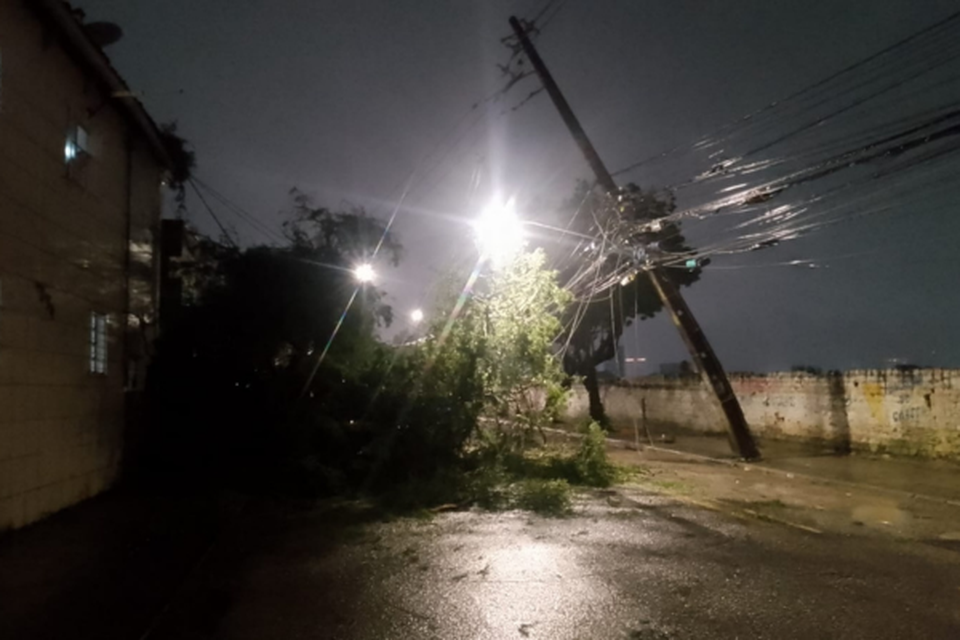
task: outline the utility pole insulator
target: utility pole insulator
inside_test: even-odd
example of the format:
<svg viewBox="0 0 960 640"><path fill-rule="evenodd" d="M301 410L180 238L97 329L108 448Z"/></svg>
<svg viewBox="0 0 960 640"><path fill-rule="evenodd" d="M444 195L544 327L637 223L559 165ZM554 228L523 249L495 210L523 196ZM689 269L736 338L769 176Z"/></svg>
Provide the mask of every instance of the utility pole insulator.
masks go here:
<svg viewBox="0 0 960 640"><path fill-rule="evenodd" d="M760 455L746 421L738 400L732 390L725 372L710 344L679 291L660 269L654 268L646 272L665 307L669 312L703 379L709 383L720 404L726 418L731 447L742 459L758 459ZM596 177L597 182L609 197L618 196L621 192L579 122L549 71L530 40L525 29L516 17L511 17L509 21L523 49Z"/></svg>
<svg viewBox="0 0 960 640"><path fill-rule="evenodd" d="M704 267L711 263L711 258L690 258L685 261L684 265L687 269L691 270Z"/></svg>

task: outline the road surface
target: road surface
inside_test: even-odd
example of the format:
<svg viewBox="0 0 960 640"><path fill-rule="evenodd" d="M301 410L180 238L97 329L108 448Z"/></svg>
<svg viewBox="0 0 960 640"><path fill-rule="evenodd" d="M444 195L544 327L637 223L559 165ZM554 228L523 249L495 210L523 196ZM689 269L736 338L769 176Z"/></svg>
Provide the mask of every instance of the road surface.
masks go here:
<svg viewBox="0 0 960 640"><path fill-rule="evenodd" d="M195 570L145 637L154 640L213 638L228 640L323 638L351 640L396 638L485 639L518 638L571 639L620 638L642 640L685 638L865 638L960 638L960 549L951 544L808 532L782 524L730 516L638 487L581 496L574 516L556 519L521 513L448 512L427 520L363 521L363 513L267 503L251 504Z"/></svg>

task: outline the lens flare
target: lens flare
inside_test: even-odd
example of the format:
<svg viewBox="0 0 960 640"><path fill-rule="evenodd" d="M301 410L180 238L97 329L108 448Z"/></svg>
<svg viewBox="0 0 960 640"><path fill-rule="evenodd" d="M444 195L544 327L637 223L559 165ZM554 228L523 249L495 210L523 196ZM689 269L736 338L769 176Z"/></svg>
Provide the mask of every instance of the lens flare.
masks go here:
<svg viewBox="0 0 960 640"><path fill-rule="evenodd" d="M376 275L372 265L365 263L358 266L354 269L354 277L361 283L367 283L371 282L375 279Z"/></svg>
<svg viewBox="0 0 960 640"><path fill-rule="evenodd" d="M483 257L490 260L496 264L502 264L508 261L518 253L525 243L523 226L515 211L515 199L511 198L505 204L496 199L483 210L479 218L473 222L473 226L476 240Z"/></svg>

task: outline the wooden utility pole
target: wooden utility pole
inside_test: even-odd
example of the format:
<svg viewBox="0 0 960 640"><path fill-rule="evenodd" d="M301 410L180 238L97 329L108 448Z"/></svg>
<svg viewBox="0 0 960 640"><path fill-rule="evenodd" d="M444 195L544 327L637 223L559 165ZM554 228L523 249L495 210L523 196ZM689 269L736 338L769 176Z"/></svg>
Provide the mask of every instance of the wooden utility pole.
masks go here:
<svg viewBox="0 0 960 640"><path fill-rule="evenodd" d="M702 376L711 386L726 417L731 447L742 459L755 459L761 457L740 406L723 368L701 328L677 288L658 267L646 271L662 302L669 312ZM509 21L523 49L595 175L598 183L610 197L617 197L619 189L529 38L526 31L516 17L511 17Z"/></svg>

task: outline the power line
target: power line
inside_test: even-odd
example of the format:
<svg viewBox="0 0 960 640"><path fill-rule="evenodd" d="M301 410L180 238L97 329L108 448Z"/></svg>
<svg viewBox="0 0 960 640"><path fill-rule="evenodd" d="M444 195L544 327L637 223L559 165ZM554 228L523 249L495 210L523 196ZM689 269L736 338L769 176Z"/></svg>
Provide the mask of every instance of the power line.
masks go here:
<svg viewBox="0 0 960 640"><path fill-rule="evenodd" d="M699 138L695 143L678 145L630 164L611 173L614 177L624 174L645 165L665 158L681 151L702 148L715 144L724 135L728 136L739 129L752 124L771 113L804 97L874 62L898 52L902 49L939 31L954 26L960 19L960 11L951 14L939 21L845 67L782 98L769 103L759 109L723 126L715 133Z"/></svg>
<svg viewBox="0 0 960 640"><path fill-rule="evenodd" d="M218 201L231 213L251 227L269 240L283 244L288 240L265 224L254 215L248 212L231 200L199 178L194 178L195 182L211 195L210 196Z"/></svg>
<svg viewBox="0 0 960 640"><path fill-rule="evenodd" d="M230 235L202 194L193 179L190 179L189 182L203 205L220 229L223 237L227 242L235 248L239 248L237 244Z"/></svg>

